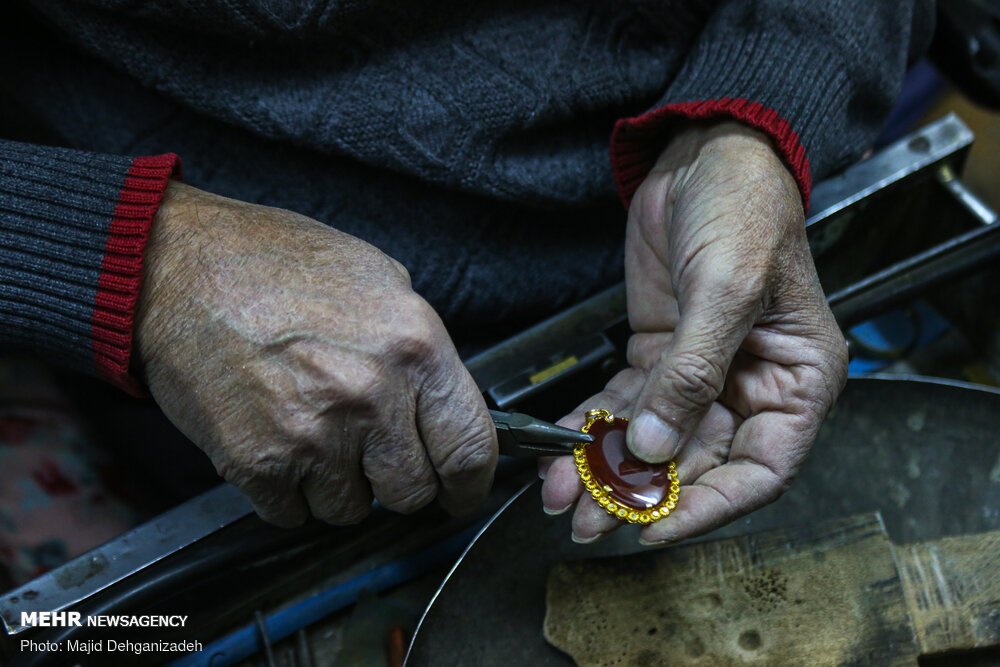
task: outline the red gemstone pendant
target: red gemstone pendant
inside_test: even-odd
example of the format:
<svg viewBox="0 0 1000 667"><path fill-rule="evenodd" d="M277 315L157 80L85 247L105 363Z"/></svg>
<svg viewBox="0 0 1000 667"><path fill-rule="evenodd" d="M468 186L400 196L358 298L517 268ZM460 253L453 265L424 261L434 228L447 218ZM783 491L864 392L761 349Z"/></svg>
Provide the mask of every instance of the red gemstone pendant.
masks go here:
<svg viewBox="0 0 1000 667"><path fill-rule="evenodd" d="M607 512L624 521L647 524L667 516L676 505L679 491L679 482L674 463L650 464L635 458L627 448L625 436L629 420L615 417L605 410L593 410L587 413L588 424L581 430L594 436L594 443L578 445L573 452L579 474L588 492Z"/></svg>

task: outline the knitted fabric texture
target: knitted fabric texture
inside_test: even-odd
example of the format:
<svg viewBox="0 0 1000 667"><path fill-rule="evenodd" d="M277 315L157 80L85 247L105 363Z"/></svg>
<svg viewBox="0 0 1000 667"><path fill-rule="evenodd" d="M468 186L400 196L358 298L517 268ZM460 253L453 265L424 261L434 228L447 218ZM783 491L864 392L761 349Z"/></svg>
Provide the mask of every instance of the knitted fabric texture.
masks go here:
<svg viewBox="0 0 1000 667"><path fill-rule="evenodd" d="M679 116L761 119L807 198L810 182L858 158L879 131L910 60L923 50L932 32L932 3L927 0L874 3L857 0L754 0L597 3L443 2L420 6L388 0L345 3L205 0L197 3L121 3L114 0L16 0L0 9L5 136L79 149L72 155L25 143L0 145L0 222L2 275L0 345L20 345L97 373L99 288L107 283L106 239L133 159L85 156L181 154L188 183L226 196L295 210L371 242L408 266L416 289L430 301L466 350L502 336L622 278L622 210L669 136L670 120ZM67 191L89 200L85 208L64 205ZM608 145L616 121L622 120L613 142L614 173ZM129 310L129 297L121 292L115 304Z"/></svg>

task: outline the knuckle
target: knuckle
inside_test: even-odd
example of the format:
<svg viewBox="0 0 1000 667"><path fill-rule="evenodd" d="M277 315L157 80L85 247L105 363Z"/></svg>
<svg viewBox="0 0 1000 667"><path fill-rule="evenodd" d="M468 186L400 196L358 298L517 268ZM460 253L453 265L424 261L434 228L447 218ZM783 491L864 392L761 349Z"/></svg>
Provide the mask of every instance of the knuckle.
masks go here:
<svg viewBox="0 0 1000 667"><path fill-rule="evenodd" d="M440 328L436 314L422 298L407 298L395 319L394 332L389 351L392 357L403 362L422 362L436 355L441 341Z"/></svg>
<svg viewBox="0 0 1000 667"><path fill-rule="evenodd" d="M438 472L442 477L450 479L457 478L472 477L490 469L495 459L490 437L485 437L479 433L469 436L462 442L448 451L437 467Z"/></svg>
<svg viewBox="0 0 1000 667"><path fill-rule="evenodd" d="M367 401L378 389L384 380L383 374L375 363L361 363L352 367L349 374L345 375L341 390L345 397L355 399L362 402Z"/></svg>
<svg viewBox="0 0 1000 667"><path fill-rule="evenodd" d="M775 472L774 482L762 490L758 505L763 506L767 505L775 501L790 489L795 478L796 474L796 470L781 470Z"/></svg>
<svg viewBox="0 0 1000 667"><path fill-rule="evenodd" d="M437 341L429 327L413 326L400 332L393 344L393 352L395 357L405 363L420 363L433 357L437 349Z"/></svg>
<svg viewBox="0 0 1000 667"><path fill-rule="evenodd" d="M719 364L701 355L690 353L682 353L678 355L665 355L661 359L660 370L664 383L673 389L672 397L682 403L682 407L701 408L711 403L722 391L725 380L725 371Z"/></svg>
<svg viewBox="0 0 1000 667"><path fill-rule="evenodd" d="M437 496L437 486L434 482L411 483L398 495L385 494L387 497L380 497L379 501L388 509L405 514L413 513L430 503Z"/></svg>
<svg viewBox="0 0 1000 667"><path fill-rule="evenodd" d="M373 426L363 435L362 454L362 461L364 469L379 470L399 469L404 470L417 470L423 458L423 447L415 432L384 421Z"/></svg>
<svg viewBox="0 0 1000 667"><path fill-rule="evenodd" d="M813 431L818 429L820 425L834 404L836 398L833 392L812 392L799 398L797 402L797 406L804 421L803 430Z"/></svg>
<svg viewBox="0 0 1000 667"><path fill-rule="evenodd" d="M293 442L314 442L322 439L325 429L324 421L311 412L300 409L296 407L287 406L278 410L276 420L279 431L284 434Z"/></svg>
<svg viewBox="0 0 1000 667"><path fill-rule="evenodd" d="M332 525L347 525L359 523L367 517L371 510L371 494L363 487L351 482L349 478L343 476L339 465L329 465L318 461L311 466L303 487L312 515L319 520Z"/></svg>
<svg viewBox="0 0 1000 667"><path fill-rule="evenodd" d="M248 495L252 495L256 490L269 488L277 484L286 466L285 462L269 448L259 448L246 446L229 453L216 463L216 468L219 475L232 484L244 490Z"/></svg>
<svg viewBox="0 0 1000 667"><path fill-rule="evenodd" d="M806 450L812 445L824 421L836 403L838 392L831 389L829 385L824 387L817 382L817 386L813 389L800 392L802 396L797 396L789 405L794 412L790 414L796 432L801 434L800 438Z"/></svg>
<svg viewBox="0 0 1000 667"><path fill-rule="evenodd" d="M269 482L278 480L287 477L290 473L289 458L284 450L276 446L261 446L248 448L241 455L243 468L253 471L255 478Z"/></svg>
<svg viewBox="0 0 1000 667"><path fill-rule="evenodd" d="M651 369L654 365L657 358L659 349L662 349L662 345L657 341L651 341L649 337L634 335L627 342L626 358L631 367L647 370Z"/></svg>
<svg viewBox="0 0 1000 667"><path fill-rule="evenodd" d="M320 415L305 414L306 426L311 423L321 430L327 421L324 416L331 409L336 411L346 410L359 417L372 414L378 410L378 398L383 390L386 382L386 375L379 369L367 364L356 364L337 373L335 382L327 391L323 401Z"/></svg>
<svg viewBox="0 0 1000 667"><path fill-rule="evenodd" d="M265 521L283 527L295 527L300 525L307 519L307 513L301 508L296 507L294 499L287 495L287 490L280 488L271 479L256 477L248 484L239 487L251 501L257 514Z"/></svg>
<svg viewBox="0 0 1000 667"><path fill-rule="evenodd" d="M296 499L293 491L296 487L297 474L291 462L292 458L283 448L275 446L262 446L244 442L241 446L234 446L216 462L216 469L220 476L245 494L262 520L281 527L290 528L302 525L308 517L308 513Z"/></svg>
<svg viewBox="0 0 1000 667"><path fill-rule="evenodd" d="M228 456L223 457L217 457L213 460L214 466L218 475L228 482L236 486L241 486L240 482L245 474L241 463Z"/></svg>
<svg viewBox="0 0 1000 667"><path fill-rule="evenodd" d="M329 441L335 415L349 413L359 420L372 415L377 410L380 393L384 391L385 377L381 370L365 363L356 363L332 370L324 375L322 382L310 387L291 397L279 397L269 403L265 409L271 426L280 439L300 447Z"/></svg>
<svg viewBox="0 0 1000 667"><path fill-rule="evenodd" d="M427 460L423 445L414 433L388 428L373 430L365 442L362 464L370 480L376 497L382 505L391 510L403 513L411 513L428 504L437 494L437 480Z"/></svg>
<svg viewBox="0 0 1000 667"><path fill-rule="evenodd" d="M410 273L406 267L400 262L389 256L388 258L393 268L397 271L408 287L412 284L412 279Z"/></svg>

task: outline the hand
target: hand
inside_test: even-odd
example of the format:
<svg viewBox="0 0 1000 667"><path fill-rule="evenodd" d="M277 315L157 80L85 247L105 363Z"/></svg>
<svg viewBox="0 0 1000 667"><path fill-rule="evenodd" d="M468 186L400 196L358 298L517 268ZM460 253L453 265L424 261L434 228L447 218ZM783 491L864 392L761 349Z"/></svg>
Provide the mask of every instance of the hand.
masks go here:
<svg viewBox="0 0 1000 667"><path fill-rule="evenodd" d="M674 137L632 200L626 231L626 277L629 320L634 333L628 347L629 368L613 378L607 387L559 423L575 428L583 426L585 410L602 407L631 418L627 442L634 455L649 462L676 461L681 485L679 504L669 517L644 528L639 541L646 544L670 543L705 533L773 501L788 487L847 378L847 347L825 301L807 245L800 193L767 137L738 123L690 124ZM574 540L590 542L620 525L583 492L569 456L542 467L544 505L550 514L577 505L573 521Z"/></svg>
<svg viewBox="0 0 1000 667"><path fill-rule="evenodd" d="M492 421L476 385L460 361L444 327L430 306L412 291L407 270L374 247L293 212L236 202L172 182L152 228L136 319L138 357L151 394L174 424L209 455L220 475L243 491L263 519L286 527L302 523L309 514L336 525L360 521L369 511L373 496L389 509L411 513L439 494L442 504L451 511L472 510L488 493L498 450Z"/></svg>

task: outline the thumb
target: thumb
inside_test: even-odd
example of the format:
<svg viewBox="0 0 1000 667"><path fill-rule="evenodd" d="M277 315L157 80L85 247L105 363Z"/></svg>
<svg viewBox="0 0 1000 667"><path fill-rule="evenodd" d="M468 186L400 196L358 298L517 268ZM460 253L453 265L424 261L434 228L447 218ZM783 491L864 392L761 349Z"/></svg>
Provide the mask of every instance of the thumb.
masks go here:
<svg viewBox="0 0 1000 667"><path fill-rule="evenodd" d="M706 413L722 391L728 370L737 350L753 324L753 305L722 308L715 306L726 299L701 298L697 301L704 305L683 317L670 341L653 368L637 400L627 435L627 446L636 457L652 463L671 461L691 436Z"/></svg>

